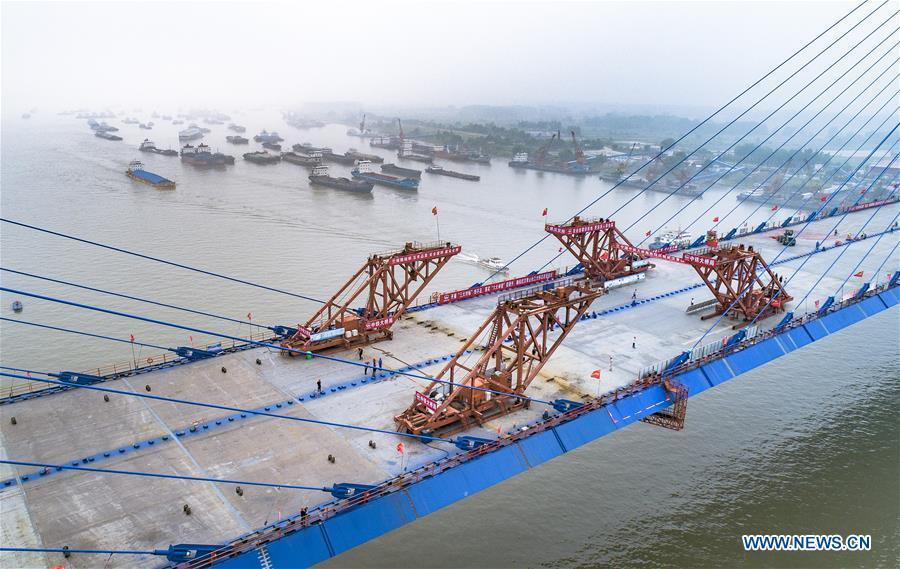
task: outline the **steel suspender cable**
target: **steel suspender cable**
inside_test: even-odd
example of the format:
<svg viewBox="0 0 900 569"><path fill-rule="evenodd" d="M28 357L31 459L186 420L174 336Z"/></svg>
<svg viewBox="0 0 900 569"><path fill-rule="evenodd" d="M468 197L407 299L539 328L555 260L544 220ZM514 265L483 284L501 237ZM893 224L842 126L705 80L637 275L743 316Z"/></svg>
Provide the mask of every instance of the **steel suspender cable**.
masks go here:
<svg viewBox="0 0 900 569"><path fill-rule="evenodd" d="M770 77L776 72L837 26L862 6L866 2L863 2L800 48L768 72L700 122L676 140L654 156L574 214L569 220L584 212L614 190L710 121L716 116L754 88ZM788 80L793 77L814 61L841 39L845 37L873 14L887 3L885 0L852 27L844 32L835 40L763 97L764 98L776 90ZM485 281L489 280L507 268L514 262L522 257L546 239L549 235L545 235L517 255L502 267L489 276ZM719 134L717 133L705 141L692 152L696 152ZM754 103L755 107L762 99Z"/></svg>
<svg viewBox="0 0 900 569"><path fill-rule="evenodd" d="M45 383L58 386L73 387L115 394L180 404L263 416L325 426L386 434L412 438L422 440L455 443L452 439L398 432L375 428L307 418L284 415L269 412L201 402L166 397L144 393L127 391L87 384L75 384L68 382L54 380L0 372L0 376ZM29 371L33 373L43 373L35 371Z"/></svg>
<svg viewBox="0 0 900 569"><path fill-rule="evenodd" d="M72 282L20 271L4 267L0 267L0 271L7 272L37 279L91 291L136 301L172 309L240 324L255 326L271 330L274 328L254 323L252 321L237 319L197 310L178 306L148 299L102 289Z"/></svg>
<svg viewBox="0 0 900 569"><path fill-rule="evenodd" d="M148 255L128 250L123 248L101 243L29 224L0 217L0 222L8 223L17 226L91 245L149 260L223 279L286 295L319 303L324 303L324 301L308 296L283 290L215 272L206 270Z"/></svg>
<svg viewBox="0 0 900 569"><path fill-rule="evenodd" d="M718 319L703 334L692 346L687 352L693 351L702 341L721 321L729 312L738 301L750 290L749 286L739 293L736 299L729 305ZM866 163L871 159L874 154L890 137L897 129L900 124L898 124L880 141L876 147L872 149L864 160L858 165L841 186L842 189L862 167ZM812 218L795 234L798 236L812 223ZM817 212L821 212L837 194L836 191ZM787 249L786 245L771 262L775 262ZM774 295L765 306L767 307L774 299ZM872 182L871 186L880 178L881 174ZM896 141L891 149L898 143ZM846 216L846 212L842 217Z"/></svg>
<svg viewBox="0 0 900 569"><path fill-rule="evenodd" d="M755 166L751 169L733 186L693 220L690 225L702 218L723 199L746 180L804 129L824 112L853 85L867 73L886 56L892 53L900 42L895 42L893 46L869 67L834 97ZM729 174L740 164L770 140L793 119L798 116L842 78L846 73L815 97L750 151L729 167L703 190L689 200L650 234L652 234L664 227L680 214L707 191ZM804 146L810 142L829 125L841 115L842 110L836 114L811 137L796 150L787 160L776 168L769 175L760 185L765 183L796 156ZM843 108L845 109L857 100L859 96L878 81L885 73L893 68L900 59L894 59L882 72L853 99ZM649 238L644 236L637 246L639 247ZM637 223L635 221L626 231ZM870 51L863 59L873 52ZM882 44L878 44L873 50Z"/></svg>
<svg viewBox="0 0 900 569"><path fill-rule="evenodd" d="M236 341L304 356L308 356L358 367L372 368L372 365L351 360L286 347L276 344L239 337L190 326L182 325L160 320L95 306L0 286L0 291L3 291L75 307L150 323ZM547 405L554 406L553 402L529 397L511 392L498 391L480 387L462 385L458 383L434 378L425 375L399 371L381 367L375 367L375 369L413 378L450 385L466 389L501 395Z"/></svg>
<svg viewBox="0 0 900 569"><path fill-rule="evenodd" d="M44 463L16 460L0 459L0 464L16 465L61 470L83 471L88 472L155 478L221 483L245 486L254 486L303 490L330 492L332 488L316 486L260 482L215 478L147 472L143 471L130 471L114 469L109 469Z"/></svg>

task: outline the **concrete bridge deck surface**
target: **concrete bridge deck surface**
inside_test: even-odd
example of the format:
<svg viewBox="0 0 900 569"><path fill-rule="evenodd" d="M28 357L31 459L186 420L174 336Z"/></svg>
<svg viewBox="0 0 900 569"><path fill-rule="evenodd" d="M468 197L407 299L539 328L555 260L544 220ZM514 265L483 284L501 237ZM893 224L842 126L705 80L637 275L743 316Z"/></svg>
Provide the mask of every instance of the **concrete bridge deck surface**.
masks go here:
<svg viewBox="0 0 900 569"><path fill-rule="evenodd" d="M100 392L73 390L0 407L0 452L11 459L63 464L167 434L169 441L98 461L96 467L320 486L341 482L378 483L412 467L459 452L450 444L406 441L403 456L395 448L401 437L260 417L228 422L184 439L173 435L196 424L225 417L230 413L112 394L107 403ZM62 472L0 490L3 542L8 545L105 549L163 549L174 543L221 543L282 518L333 499L325 492L246 487L239 496L232 484L138 478L85 472ZM398 376L362 384L362 369L320 359L288 358L268 349L254 349L102 384L108 387L170 397L253 409L294 398L295 404L271 409L282 414L394 430L393 416L406 408L427 380ZM714 322L684 312L690 303L712 298L705 287L579 323L528 390L538 399L582 399L631 383L641 369L689 349ZM395 326L395 339L365 348L365 360L381 357L386 367L395 369L453 353L496 305L497 297L484 297L408 315ZM871 240L813 255L787 287L796 300L788 306L797 316L839 290L840 284L875 241ZM643 283L613 291L595 301L591 311L629 304L635 289L639 300L701 282L691 267L660 261ZM886 278L885 271L897 269L890 261L878 276L871 274L896 244L899 232L884 237L858 269L865 271L865 279L851 278L843 294L850 295L863 281ZM72 567L158 567L163 558L83 555L66 560ZM489 438L536 421L546 407L535 405L468 433ZM823 238L835 219L812 223L782 258L812 251L816 240L831 245L835 237ZM44 567L63 561L61 555L2 555L0 567ZM755 247L770 262L782 249L770 232L738 241ZM879 209L865 231L872 234L885 228L898 212L898 205ZM872 212L850 214L839 226L839 239L860 229ZM843 250L842 257L801 306L796 303ZM704 344L734 333L726 320L706 337ZM788 279L804 258L777 265L776 272ZM1 479L32 472L36 469L1 467ZM435 375L446 362L438 361L413 372ZM319 379L327 396L309 399ZM781 316L762 321L761 328L775 326ZM331 392L331 387L352 381L357 385ZM600 382L589 376L594 369L603 370ZM355 351L336 355L356 361ZM191 506L191 515L184 514L183 505Z"/></svg>

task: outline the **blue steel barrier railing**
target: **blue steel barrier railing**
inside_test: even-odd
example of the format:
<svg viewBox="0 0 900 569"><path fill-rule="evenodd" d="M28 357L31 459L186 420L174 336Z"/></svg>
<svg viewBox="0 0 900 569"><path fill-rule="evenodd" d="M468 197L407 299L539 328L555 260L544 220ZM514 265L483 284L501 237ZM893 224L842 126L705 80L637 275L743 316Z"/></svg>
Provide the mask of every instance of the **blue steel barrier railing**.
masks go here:
<svg viewBox="0 0 900 569"><path fill-rule="evenodd" d="M524 430L519 430L495 440L483 443L473 449L425 465L385 481L352 497L329 502L311 512L298 515L243 536L203 557L176 565L180 569L197 569L209 567L214 563L248 551L310 526L324 521L357 506L404 489L413 484L489 453L597 410L622 398L663 383L666 379L735 353L780 334L872 297L884 291L900 287L897 278L869 289L862 295L855 295L820 310L801 316L767 331L757 333L755 337L732 344L726 344L719 350L661 373L647 376L595 398L572 410L541 420Z"/></svg>

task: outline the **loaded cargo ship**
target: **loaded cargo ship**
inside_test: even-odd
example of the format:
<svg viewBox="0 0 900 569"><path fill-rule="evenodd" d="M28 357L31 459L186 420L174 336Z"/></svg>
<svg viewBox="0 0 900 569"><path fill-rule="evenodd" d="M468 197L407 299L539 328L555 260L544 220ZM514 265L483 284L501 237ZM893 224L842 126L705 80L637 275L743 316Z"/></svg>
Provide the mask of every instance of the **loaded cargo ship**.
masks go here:
<svg viewBox="0 0 900 569"><path fill-rule="evenodd" d="M585 176L591 173L588 167L575 163L544 163L540 164L529 161L528 154L524 153L517 153L508 164L512 168L533 170L537 171L557 173L574 176Z"/></svg>
<svg viewBox="0 0 900 569"><path fill-rule="evenodd" d="M317 147L307 142L305 142L301 144L296 144L292 145L292 149L296 152L310 154L317 152L321 154L333 152L330 147Z"/></svg>
<svg viewBox="0 0 900 569"><path fill-rule="evenodd" d="M272 164L277 163L281 160L281 156L276 154L271 154L266 151L256 151L243 154L243 158L248 161L259 164Z"/></svg>
<svg viewBox="0 0 900 569"><path fill-rule="evenodd" d="M184 141L194 140L198 139L203 138L204 132L198 127L192 125L178 133L179 140Z"/></svg>
<svg viewBox="0 0 900 569"><path fill-rule="evenodd" d="M373 163L383 163L385 159L380 156L373 154L364 153L357 150L358 149L350 148L344 155L354 160L367 160Z"/></svg>
<svg viewBox="0 0 900 569"><path fill-rule="evenodd" d="M277 132L267 132L265 129L258 134L253 138L257 142L266 142L277 143L285 140L279 136Z"/></svg>
<svg viewBox="0 0 900 569"><path fill-rule="evenodd" d="M218 152L213 153L208 145L202 143L196 147L190 144L185 145L180 152L182 162L201 167L210 167L230 165L235 163L235 157Z"/></svg>
<svg viewBox="0 0 900 569"><path fill-rule="evenodd" d="M175 189L176 185L174 181L170 180L159 175L145 170L143 164L139 161L133 160L126 171L126 175L133 180L146 184L158 189Z"/></svg>
<svg viewBox="0 0 900 569"><path fill-rule="evenodd" d="M309 177L310 184L324 186L336 189L361 193L371 193L375 184L370 181L356 181L341 177L333 177L328 174L328 167L323 165L316 165Z"/></svg>
<svg viewBox="0 0 900 569"><path fill-rule="evenodd" d="M408 190L418 190L419 180L412 178L407 178L389 175L382 173L376 173L371 170L371 163L367 161L358 161L356 167L351 171L351 175L356 178L372 182L380 185Z"/></svg>
<svg viewBox="0 0 900 569"><path fill-rule="evenodd" d="M357 159L353 157L346 154L338 154L330 150L322 152L322 156L323 160L335 162L340 164L351 165L355 164L357 161Z"/></svg>
<svg viewBox="0 0 900 569"><path fill-rule="evenodd" d="M173 149L161 149L157 148L153 142L149 139L145 139L139 147L140 151L158 154L166 156L177 156L178 152Z"/></svg>
<svg viewBox="0 0 900 569"><path fill-rule="evenodd" d="M322 164L322 160L321 153L315 152L308 154L293 151L284 153L281 156L284 161L303 166L312 167L318 166Z"/></svg>
<svg viewBox="0 0 900 569"><path fill-rule="evenodd" d="M425 171L429 173L471 181L480 181L480 176L448 170L440 166L432 166L434 165L426 167Z"/></svg>

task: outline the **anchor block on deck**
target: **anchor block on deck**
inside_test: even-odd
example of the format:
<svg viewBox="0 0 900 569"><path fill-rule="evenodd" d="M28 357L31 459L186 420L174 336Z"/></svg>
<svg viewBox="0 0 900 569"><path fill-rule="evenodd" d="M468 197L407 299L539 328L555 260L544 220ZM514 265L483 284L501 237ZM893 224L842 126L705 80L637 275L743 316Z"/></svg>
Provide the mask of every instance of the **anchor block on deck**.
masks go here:
<svg viewBox="0 0 900 569"><path fill-rule="evenodd" d="M632 246L631 242L617 229L613 220L603 219L583 219L577 216L573 220L564 224L545 224L545 230L556 237L576 258L583 265L586 276L591 279L605 281L646 271L653 266L642 256L626 250L618 245Z"/></svg>
<svg viewBox="0 0 900 569"><path fill-rule="evenodd" d="M708 319L728 312L728 317L745 321L761 318L783 311L786 304L793 299L784 289L782 278L775 274L762 257L752 246L746 247L742 244L725 248L713 249L692 254L685 254L681 257L694 267L716 299L715 309L713 313L704 315L701 319Z"/></svg>
<svg viewBox="0 0 900 569"><path fill-rule="evenodd" d="M390 327L453 256L460 252L461 247L449 242L424 244L409 242L400 250L371 255L358 271L303 325L299 326L291 336L282 342L282 346L303 351L319 351L330 348L347 348L393 337Z"/></svg>
<svg viewBox="0 0 900 569"><path fill-rule="evenodd" d="M541 288L523 291L501 298L496 308L459 351L438 374L436 380L421 392L417 392L410 407L395 418L399 431L443 436L465 430L528 405L528 400L520 398L543 366L594 301L605 292L601 289L594 289L584 280L545 290ZM488 337L480 357L472 365L468 361L469 353L486 332Z"/></svg>

